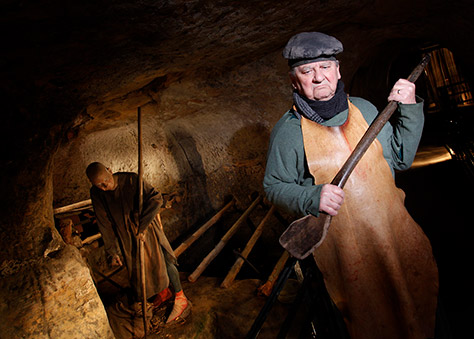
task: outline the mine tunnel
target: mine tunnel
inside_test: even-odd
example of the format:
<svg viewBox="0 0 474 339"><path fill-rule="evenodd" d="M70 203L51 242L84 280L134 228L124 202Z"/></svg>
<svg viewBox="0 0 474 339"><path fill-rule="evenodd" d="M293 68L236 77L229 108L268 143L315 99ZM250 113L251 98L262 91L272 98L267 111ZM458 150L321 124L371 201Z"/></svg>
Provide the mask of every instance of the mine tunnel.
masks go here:
<svg viewBox="0 0 474 339"><path fill-rule="evenodd" d="M125 270L110 270L89 197L90 184L84 171L89 163L97 161L107 165L115 172L138 172L138 109L141 113L143 178L162 194L166 204L160 213L164 231L174 250L218 214L218 220L178 257L178 268L183 287L193 305L191 316L175 328L158 327L146 336L150 338L246 338L270 297L260 291L286 259L278 238L295 217L277 209L266 199L262 185L271 130L283 114L292 107L292 90L288 76L288 65L281 52L290 37L301 32L319 31L339 38L345 49L338 57L346 93L369 100L382 112L395 80L406 77L424 55L431 54L431 61L416 83L418 96L424 99L424 130L413 167L395 174L396 185L406 192L405 207L429 238L439 272L439 319L436 338L463 338L470 337L473 299L471 214L474 171L473 165L474 53L472 44L474 5L469 1L232 1L154 1L121 1L109 2L2 2L2 33L1 72L2 126L0 286L0 338L114 338L107 312L115 297L126 285ZM265 315L259 338L347 338L344 330L331 332L323 321L327 315L319 306L295 298L302 280L296 269L290 272L289 283ZM191 283L188 278L235 224L239 227L209 266ZM313 270L313 294L326 292L316 266L301 262L302 271ZM250 254L242 259L246 244L268 214L263 230ZM243 267L228 287L220 286L239 257Z"/></svg>

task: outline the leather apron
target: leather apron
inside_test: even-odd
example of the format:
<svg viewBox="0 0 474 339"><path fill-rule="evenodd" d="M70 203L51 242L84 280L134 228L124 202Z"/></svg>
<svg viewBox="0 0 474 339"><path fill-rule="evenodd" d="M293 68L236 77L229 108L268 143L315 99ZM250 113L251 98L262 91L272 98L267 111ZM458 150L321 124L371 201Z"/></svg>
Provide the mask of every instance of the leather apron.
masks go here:
<svg viewBox="0 0 474 339"><path fill-rule="evenodd" d="M434 337L435 318L438 288L438 272L429 241L420 227L410 216L404 205L404 192L396 187L390 168L383 156L381 143L375 140L355 168L345 186L345 200L337 216L333 217L326 240L312 254L323 275L328 292L344 317L351 338L427 338ZM327 127L301 117L301 123L305 152L309 169L314 178L316 184L330 183L367 129L368 125L358 108L349 101L349 117L343 126Z"/></svg>

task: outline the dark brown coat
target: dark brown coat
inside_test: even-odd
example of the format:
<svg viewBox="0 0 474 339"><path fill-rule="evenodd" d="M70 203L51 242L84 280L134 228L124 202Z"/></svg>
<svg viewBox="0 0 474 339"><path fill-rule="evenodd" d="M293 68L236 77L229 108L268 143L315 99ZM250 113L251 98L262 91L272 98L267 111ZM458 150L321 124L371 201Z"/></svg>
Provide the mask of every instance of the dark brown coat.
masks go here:
<svg viewBox="0 0 474 339"><path fill-rule="evenodd" d="M94 186L90 190L91 199L94 208L100 231L103 237L106 253L110 257L116 254L121 254L129 274L130 283L137 297L141 296L140 279L140 271L138 249L139 240L136 236L137 232L137 217L136 213L138 204L137 184L138 176L134 173L119 172L114 174L117 179L118 187L113 191L103 191ZM161 194L145 181L143 187L143 209L139 219L140 230L146 230L145 239L146 294L149 298L169 286L169 280L166 268L165 255L175 264L176 259L169 243L158 221L158 213L163 201Z"/></svg>

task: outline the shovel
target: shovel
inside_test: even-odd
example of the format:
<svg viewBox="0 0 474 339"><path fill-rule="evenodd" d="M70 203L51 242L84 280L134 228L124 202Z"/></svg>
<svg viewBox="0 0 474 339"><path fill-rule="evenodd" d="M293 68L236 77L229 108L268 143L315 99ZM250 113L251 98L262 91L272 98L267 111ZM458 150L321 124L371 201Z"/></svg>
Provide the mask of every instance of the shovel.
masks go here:
<svg viewBox="0 0 474 339"><path fill-rule="evenodd" d="M308 215L292 222L279 239L280 244L293 256L300 260L305 258L315 250L324 240L327 234L332 218L330 215L321 213L319 217ZM376 118L367 130L357 145L354 150L332 181L331 184L343 188L348 178L357 164L386 123L390 118L397 107L397 102L392 100ZM422 72L430 60L430 55L426 54L408 77L408 81L414 83Z"/></svg>

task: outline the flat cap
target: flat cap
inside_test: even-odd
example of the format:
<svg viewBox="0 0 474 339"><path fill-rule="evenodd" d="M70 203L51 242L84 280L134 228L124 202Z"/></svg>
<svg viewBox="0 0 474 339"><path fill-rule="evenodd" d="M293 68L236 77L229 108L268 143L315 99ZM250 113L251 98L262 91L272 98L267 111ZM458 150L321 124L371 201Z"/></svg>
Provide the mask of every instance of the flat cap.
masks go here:
<svg viewBox="0 0 474 339"><path fill-rule="evenodd" d="M336 60L335 55L343 51L343 45L338 39L320 32L303 32L293 36L288 42L283 51L283 57L288 59L288 64L293 67L312 62L326 60Z"/></svg>

